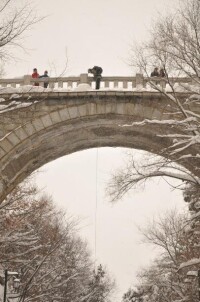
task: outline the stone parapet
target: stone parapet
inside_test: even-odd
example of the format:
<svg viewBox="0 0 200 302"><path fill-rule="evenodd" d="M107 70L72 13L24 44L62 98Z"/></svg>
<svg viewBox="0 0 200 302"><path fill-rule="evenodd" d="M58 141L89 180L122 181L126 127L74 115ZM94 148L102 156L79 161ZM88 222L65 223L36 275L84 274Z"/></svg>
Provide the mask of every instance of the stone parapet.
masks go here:
<svg viewBox="0 0 200 302"><path fill-rule="evenodd" d="M143 74L137 74L134 76L103 76L101 80L101 88L112 89L112 88L119 89L131 89L135 88L139 86L144 88L150 81L162 87L166 86L167 81L170 81L170 83L176 83L180 84L187 83L194 83L195 80L185 77L172 77L168 79L156 77L144 77ZM75 88L80 84L90 84L93 89L95 86L95 82L94 78L90 76L86 73L79 76L57 77L40 78L36 80L40 86L43 86L45 81L49 83L49 88L64 88L68 89ZM7 87L18 87L26 85L34 85L35 81L30 75L25 75L20 78L14 78L0 79L0 87L4 88Z"/></svg>

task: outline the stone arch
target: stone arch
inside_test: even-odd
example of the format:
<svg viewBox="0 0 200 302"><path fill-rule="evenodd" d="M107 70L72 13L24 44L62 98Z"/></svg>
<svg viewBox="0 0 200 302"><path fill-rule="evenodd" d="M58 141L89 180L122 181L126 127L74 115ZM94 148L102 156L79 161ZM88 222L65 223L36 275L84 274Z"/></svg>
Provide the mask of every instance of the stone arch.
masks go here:
<svg viewBox="0 0 200 302"><path fill-rule="evenodd" d="M125 94L111 95L105 93L103 97L87 95L86 100L82 95L72 100L67 98L60 103L55 103L55 100L50 98L39 103L33 109L40 113L30 118L26 118L21 125L15 128L0 140L0 167L1 171L0 186L0 200L3 200L10 191L19 183L35 170L47 163L62 156L78 151L90 148L107 146L114 147L125 147L139 149L147 151L164 156L170 156L167 152L163 153L171 143L169 139L159 137L156 135L178 130L170 127L151 125L124 127L125 124L130 124L134 121L140 121L146 119L157 119L162 120L163 117L174 115L173 109L168 106L158 94L153 98L148 95L138 98L133 98ZM186 161L184 166L192 170L191 162ZM195 149L190 152L196 153Z"/></svg>

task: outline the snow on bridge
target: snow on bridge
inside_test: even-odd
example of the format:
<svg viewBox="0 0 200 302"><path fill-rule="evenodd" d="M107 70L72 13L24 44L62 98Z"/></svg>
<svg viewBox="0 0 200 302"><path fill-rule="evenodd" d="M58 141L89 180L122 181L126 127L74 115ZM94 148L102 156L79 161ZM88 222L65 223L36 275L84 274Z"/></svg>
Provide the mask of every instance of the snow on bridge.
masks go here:
<svg viewBox="0 0 200 302"><path fill-rule="evenodd" d="M20 182L35 170L49 162L64 155L89 148L109 146L134 148L144 150L170 158L170 154L162 152L173 142L162 134L180 131L178 127L159 123L145 124L141 127L140 123L146 119L159 121L166 120L175 120L180 118L173 103L161 93L151 88L147 80L140 75L133 77L103 77L101 90L93 90L93 79L84 74L79 77L57 78L49 78L49 88L43 88L43 79L39 80L42 86L36 87L31 85L34 81L29 76L19 79L0 79L0 98L0 202ZM193 84L186 78L174 79L174 86L178 92L180 100L184 101L189 92L186 88ZM154 83L166 91L170 91L166 84L165 79L153 78ZM200 110L196 103L188 104L188 109L200 114ZM184 164L189 169L193 169L194 165L191 160L185 160ZM195 146L190 149L191 154L198 154ZM139 122L130 127L121 127L126 124L132 124L132 122Z"/></svg>
<svg viewBox="0 0 200 302"><path fill-rule="evenodd" d="M8 79L0 79L0 112L4 112L6 111L29 106L31 104L30 100L32 96L37 94L39 98L44 97L46 98L51 92L51 95L58 93L62 94L70 92L75 94L79 92L94 91L95 83L93 77L89 77L88 74L81 74L80 76L58 77L40 78L36 80L29 75L26 75L20 78ZM121 76L107 77L102 77L100 90L97 92L104 91L142 92L159 92L151 86L156 85L169 94L172 90L165 78L160 78L156 77L152 78L146 78L141 74L136 74L136 77L127 76L119 77ZM187 92L192 83L191 79L185 77L183 78L170 78L170 83L172 83L174 89L178 92ZM48 82L48 88L44 88L44 81ZM39 82L39 86L34 86L35 81Z"/></svg>
<svg viewBox="0 0 200 302"><path fill-rule="evenodd" d="M156 78L158 77L151 78L145 77L141 74L136 74L136 76L110 76L102 77L101 84L101 90L115 89L122 90L130 90L135 91L139 89L144 91L148 90L152 90L151 86L148 84L150 80L156 84L160 86L169 90L171 89L166 83L166 78ZM41 78L37 79L37 81L42 89L44 82L45 81L49 83L47 90L50 91L60 91L61 89L67 91L75 91L79 90L79 84L89 84L89 86L84 86L83 90L84 89L92 89L95 87L95 83L93 77L89 77L88 74L81 74L80 76L58 77ZM34 85L34 82L36 82L36 79L32 79L31 75L26 75L20 78L8 79L0 79L0 93L6 93L23 92L23 86L29 86L25 88L25 92L28 89L32 91L42 91L36 87L32 87L28 85ZM191 79L185 77L183 78L170 78L170 82L179 86L180 86L183 91L183 84L191 84Z"/></svg>

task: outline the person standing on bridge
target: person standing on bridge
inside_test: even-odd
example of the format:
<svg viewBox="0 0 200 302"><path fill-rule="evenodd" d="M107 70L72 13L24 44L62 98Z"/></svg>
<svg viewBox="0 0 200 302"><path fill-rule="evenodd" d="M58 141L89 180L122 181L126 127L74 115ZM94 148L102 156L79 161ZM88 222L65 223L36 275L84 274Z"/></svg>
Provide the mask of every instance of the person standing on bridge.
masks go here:
<svg viewBox="0 0 200 302"><path fill-rule="evenodd" d="M48 78L49 76L48 75L48 71L46 70L43 75L39 76L39 78ZM47 88L48 87L48 83L47 79L45 79L44 86L44 88Z"/></svg>
<svg viewBox="0 0 200 302"><path fill-rule="evenodd" d="M102 68L98 66L94 66L92 69L88 69L88 73L92 73L94 77L95 83L96 81L96 85L95 89L99 89L100 87L100 82L102 77L101 73L102 75L103 70Z"/></svg>
<svg viewBox="0 0 200 302"><path fill-rule="evenodd" d="M156 66L153 71L152 73L151 71L151 77L159 77L160 76L159 73L158 69Z"/></svg>
<svg viewBox="0 0 200 302"><path fill-rule="evenodd" d="M166 77L167 76L165 71L164 68L161 68L159 74L160 77Z"/></svg>
<svg viewBox="0 0 200 302"><path fill-rule="evenodd" d="M39 75L37 71L37 68L34 68L33 71L32 78L35 78L33 79L38 78L39 78ZM35 81L34 86L39 86L39 84L40 83L36 82Z"/></svg>

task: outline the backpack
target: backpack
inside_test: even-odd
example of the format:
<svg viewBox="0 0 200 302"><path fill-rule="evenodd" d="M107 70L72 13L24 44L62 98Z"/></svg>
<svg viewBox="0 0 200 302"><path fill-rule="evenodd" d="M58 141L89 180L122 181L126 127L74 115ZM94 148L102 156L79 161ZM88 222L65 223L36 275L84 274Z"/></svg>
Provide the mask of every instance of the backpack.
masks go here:
<svg viewBox="0 0 200 302"><path fill-rule="evenodd" d="M102 68L98 66L94 66L93 69L95 69L97 75L101 75L103 71L103 69Z"/></svg>

